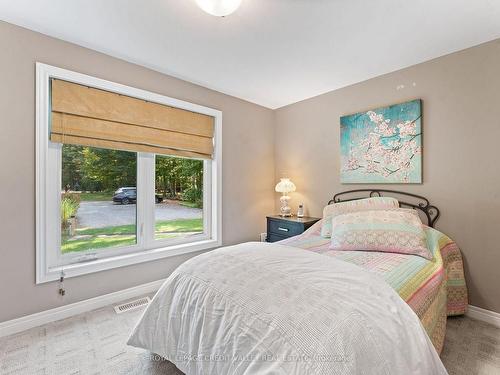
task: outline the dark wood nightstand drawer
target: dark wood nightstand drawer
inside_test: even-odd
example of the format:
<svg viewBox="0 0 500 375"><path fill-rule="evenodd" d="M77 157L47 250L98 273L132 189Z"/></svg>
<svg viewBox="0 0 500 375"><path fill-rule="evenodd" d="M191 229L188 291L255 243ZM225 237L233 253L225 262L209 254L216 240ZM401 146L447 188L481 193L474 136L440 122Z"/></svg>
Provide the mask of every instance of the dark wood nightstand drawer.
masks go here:
<svg viewBox="0 0 500 375"><path fill-rule="evenodd" d="M300 234L303 232L303 226L299 223L295 223L287 221L281 220L270 220L269 225L269 232L277 235L282 236L288 237Z"/></svg>
<svg viewBox="0 0 500 375"><path fill-rule="evenodd" d="M276 234L272 233L268 233L267 238L267 242L276 242L289 238L289 236L280 236Z"/></svg>
<svg viewBox="0 0 500 375"><path fill-rule="evenodd" d="M267 242L275 242L301 234L319 220L319 218L305 217L301 218L295 217L281 217L276 215L274 216L267 216Z"/></svg>

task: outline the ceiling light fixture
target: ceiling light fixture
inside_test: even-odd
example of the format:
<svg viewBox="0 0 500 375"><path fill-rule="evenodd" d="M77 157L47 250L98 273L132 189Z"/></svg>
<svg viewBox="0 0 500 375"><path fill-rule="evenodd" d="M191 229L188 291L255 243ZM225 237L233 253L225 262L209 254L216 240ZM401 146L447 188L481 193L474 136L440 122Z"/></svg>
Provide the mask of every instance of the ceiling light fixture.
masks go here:
<svg viewBox="0 0 500 375"><path fill-rule="evenodd" d="M228 15L232 13L237 10L243 0L196 0L197 5L203 10L208 13L215 16L223 17Z"/></svg>

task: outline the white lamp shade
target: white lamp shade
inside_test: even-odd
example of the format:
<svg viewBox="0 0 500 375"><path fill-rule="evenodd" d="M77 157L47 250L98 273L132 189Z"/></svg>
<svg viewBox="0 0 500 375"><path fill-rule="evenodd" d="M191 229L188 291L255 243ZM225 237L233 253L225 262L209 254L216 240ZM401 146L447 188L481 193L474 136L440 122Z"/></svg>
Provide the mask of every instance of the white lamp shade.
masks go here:
<svg viewBox="0 0 500 375"><path fill-rule="evenodd" d="M275 190L276 192L285 193L285 194L296 190L296 187L292 181L288 178L281 178L280 182L276 185Z"/></svg>
<svg viewBox="0 0 500 375"><path fill-rule="evenodd" d="M215 16L223 17L228 15L232 13L237 10L243 0L196 0L197 5L203 10L208 13Z"/></svg>

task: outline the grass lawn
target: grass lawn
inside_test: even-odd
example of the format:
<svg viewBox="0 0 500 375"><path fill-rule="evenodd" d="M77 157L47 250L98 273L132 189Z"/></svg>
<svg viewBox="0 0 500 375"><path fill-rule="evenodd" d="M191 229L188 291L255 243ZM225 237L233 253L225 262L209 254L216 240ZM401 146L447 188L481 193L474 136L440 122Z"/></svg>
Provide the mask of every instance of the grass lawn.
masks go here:
<svg viewBox="0 0 500 375"><path fill-rule="evenodd" d="M62 253L76 252L109 247L132 245L136 243L136 225L123 225L119 226L76 230L75 239L63 238L62 249ZM184 219L164 221L157 222L155 226L155 239L173 238L188 232L203 232L203 219Z"/></svg>
<svg viewBox="0 0 500 375"><path fill-rule="evenodd" d="M82 192L81 194L80 192L80 197L81 201L111 201L112 199L113 193L111 192L96 192L92 193Z"/></svg>
<svg viewBox="0 0 500 375"><path fill-rule="evenodd" d="M179 203L180 205L192 208L201 208L203 207L197 204L197 203L185 201L179 201Z"/></svg>

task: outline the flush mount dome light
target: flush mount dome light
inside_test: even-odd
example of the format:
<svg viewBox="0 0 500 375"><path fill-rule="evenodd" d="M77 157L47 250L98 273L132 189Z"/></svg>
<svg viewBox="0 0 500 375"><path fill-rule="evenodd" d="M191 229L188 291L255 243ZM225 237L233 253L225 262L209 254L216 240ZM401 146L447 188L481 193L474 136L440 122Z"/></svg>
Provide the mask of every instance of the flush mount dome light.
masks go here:
<svg viewBox="0 0 500 375"><path fill-rule="evenodd" d="M208 13L215 16L223 17L228 15L232 13L237 10L243 0L196 0L197 5L203 10Z"/></svg>

